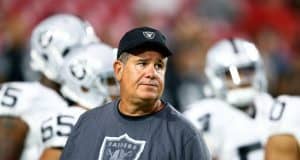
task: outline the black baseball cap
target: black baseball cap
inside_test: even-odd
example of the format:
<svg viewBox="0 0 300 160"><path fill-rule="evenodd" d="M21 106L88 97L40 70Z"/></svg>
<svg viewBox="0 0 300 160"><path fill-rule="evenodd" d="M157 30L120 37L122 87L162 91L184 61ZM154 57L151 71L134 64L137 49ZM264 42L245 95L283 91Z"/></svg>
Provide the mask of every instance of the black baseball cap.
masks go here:
<svg viewBox="0 0 300 160"><path fill-rule="evenodd" d="M166 39L164 35L159 31L153 28L147 27L139 27L131 30L124 34L119 43L117 57L118 59L122 53L125 52L130 52L139 49L146 49L158 51L166 57L167 57L173 54L172 53L169 49L166 44Z"/></svg>

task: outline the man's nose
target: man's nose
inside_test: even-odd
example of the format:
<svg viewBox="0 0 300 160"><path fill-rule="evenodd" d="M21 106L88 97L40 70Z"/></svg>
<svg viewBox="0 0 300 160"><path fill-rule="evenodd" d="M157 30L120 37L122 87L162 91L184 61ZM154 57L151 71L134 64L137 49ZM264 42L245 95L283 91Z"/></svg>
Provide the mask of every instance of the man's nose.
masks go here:
<svg viewBox="0 0 300 160"><path fill-rule="evenodd" d="M146 73L147 77L153 78L157 75L157 71L154 65L149 65L147 68Z"/></svg>

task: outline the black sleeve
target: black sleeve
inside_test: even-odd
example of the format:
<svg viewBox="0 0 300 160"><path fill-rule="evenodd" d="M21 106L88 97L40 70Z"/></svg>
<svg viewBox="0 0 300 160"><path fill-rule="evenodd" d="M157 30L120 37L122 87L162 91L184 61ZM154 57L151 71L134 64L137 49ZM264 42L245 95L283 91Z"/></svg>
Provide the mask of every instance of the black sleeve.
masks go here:
<svg viewBox="0 0 300 160"><path fill-rule="evenodd" d="M84 114L82 115L81 115L79 119L76 123L72 130L70 135L69 136L66 144L63 150L62 154L60 158L60 160L65 160L76 159L72 157L76 151L76 146L77 148L76 141L76 140L79 135L80 131L80 127L84 118Z"/></svg>
<svg viewBox="0 0 300 160"><path fill-rule="evenodd" d="M211 160L210 153L209 155L208 149L205 142L204 141L202 137L198 134L189 139L189 140L184 146L184 160Z"/></svg>

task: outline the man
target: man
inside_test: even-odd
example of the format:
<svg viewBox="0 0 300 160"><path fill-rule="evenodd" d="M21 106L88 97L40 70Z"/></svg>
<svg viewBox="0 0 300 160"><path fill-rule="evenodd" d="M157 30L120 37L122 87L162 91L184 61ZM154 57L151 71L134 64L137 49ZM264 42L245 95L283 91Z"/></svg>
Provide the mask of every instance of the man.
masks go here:
<svg viewBox="0 0 300 160"><path fill-rule="evenodd" d="M115 92L112 93L110 89L118 86L114 77L113 64L116 54L113 53L113 49L105 44L93 43L94 44L87 45L73 49L66 58L61 70L61 76L63 80L61 91L64 97L68 99L73 105L65 109L62 109L58 112L52 115L45 116L41 127L46 130L41 130L43 146L44 148L40 160L58 160L73 126L74 126L80 115L86 111L100 105L102 105L110 101L110 96L116 96Z"/></svg>
<svg viewBox="0 0 300 160"><path fill-rule="evenodd" d="M117 59L114 63L114 70L116 78L120 84L120 99L114 101L99 108L94 109L83 114L77 123L69 138L66 146L63 152L61 160L77 160L81 159L94 160L138 160L161 159L184 160L207 160L209 157L205 143L189 123L169 104L161 99L164 86L164 78L166 69L167 57L172 54L166 45L166 40L163 34L155 29L147 27L140 27L129 31L124 35L120 41L118 49Z"/></svg>
<svg viewBox="0 0 300 160"><path fill-rule="evenodd" d="M235 38L222 40L218 42L209 49L206 60L205 73L209 81L208 83L217 99L212 99L200 100L189 106L189 110L185 112L186 117L192 121L204 131L205 137L208 137L214 156L221 160L230 159L245 159L243 158L258 160L264 157L261 152L269 136L280 133L290 133L296 136L299 135L299 127L297 127L299 120L293 113L297 113L297 109L300 101L296 98L281 96L275 100L266 93L267 84L263 66L262 60L258 51L254 44L243 39ZM225 145L217 144L221 141L232 142ZM253 142L246 145L244 142L246 141ZM208 127L203 130L203 124ZM219 101L224 101L221 105ZM203 107L206 103L207 107ZM236 112L233 116L232 112ZM217 139L219 141L211 141ZM244 117L247 116L248 120ZM227 107L229 105L232 107Z"/></svg>
<svg viewBox="0 0 300 160"><path fill-rule="evenodd" d="M31 160L38 159L40 154L41 136L40 131L48 128L40 128L43 117L67 106L67 104L63 98L56 92L60 87L61 79L59 75L60 69L64 58L68 53L72 47L86 44L98 41L98 40L90 25L75 16L66 14L57 14L59 15L54 15L44 20L35 27L31 36L31 60L30 62L33 69L42 73L40 82L16 82L6 83L1 86L0 95L0 138L1 142L0 153L0 159L11 160Z"/></svg>

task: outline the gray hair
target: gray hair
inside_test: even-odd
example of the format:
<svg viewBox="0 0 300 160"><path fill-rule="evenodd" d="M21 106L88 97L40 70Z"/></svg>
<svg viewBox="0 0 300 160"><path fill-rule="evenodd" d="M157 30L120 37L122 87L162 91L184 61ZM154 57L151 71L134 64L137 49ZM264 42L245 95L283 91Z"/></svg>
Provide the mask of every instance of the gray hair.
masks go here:
<svg viewBox="0 0 300 160"><path fill-rule="evenodd" d="M118 59L119 60L125 64L127 63L125 62L127 62L129 58L132 54L127 52L122 52ZM168 56L167 58L166 56L164 61L167 63L168 59Z"/></svg>
<svg viewBox="0 0 300 160"><path fill-rule="evenodd" d="M126 63L131 55L131 54L127 52L123 52L123 54L122 52L118 59L119 60L124 63Z"/></svg>

